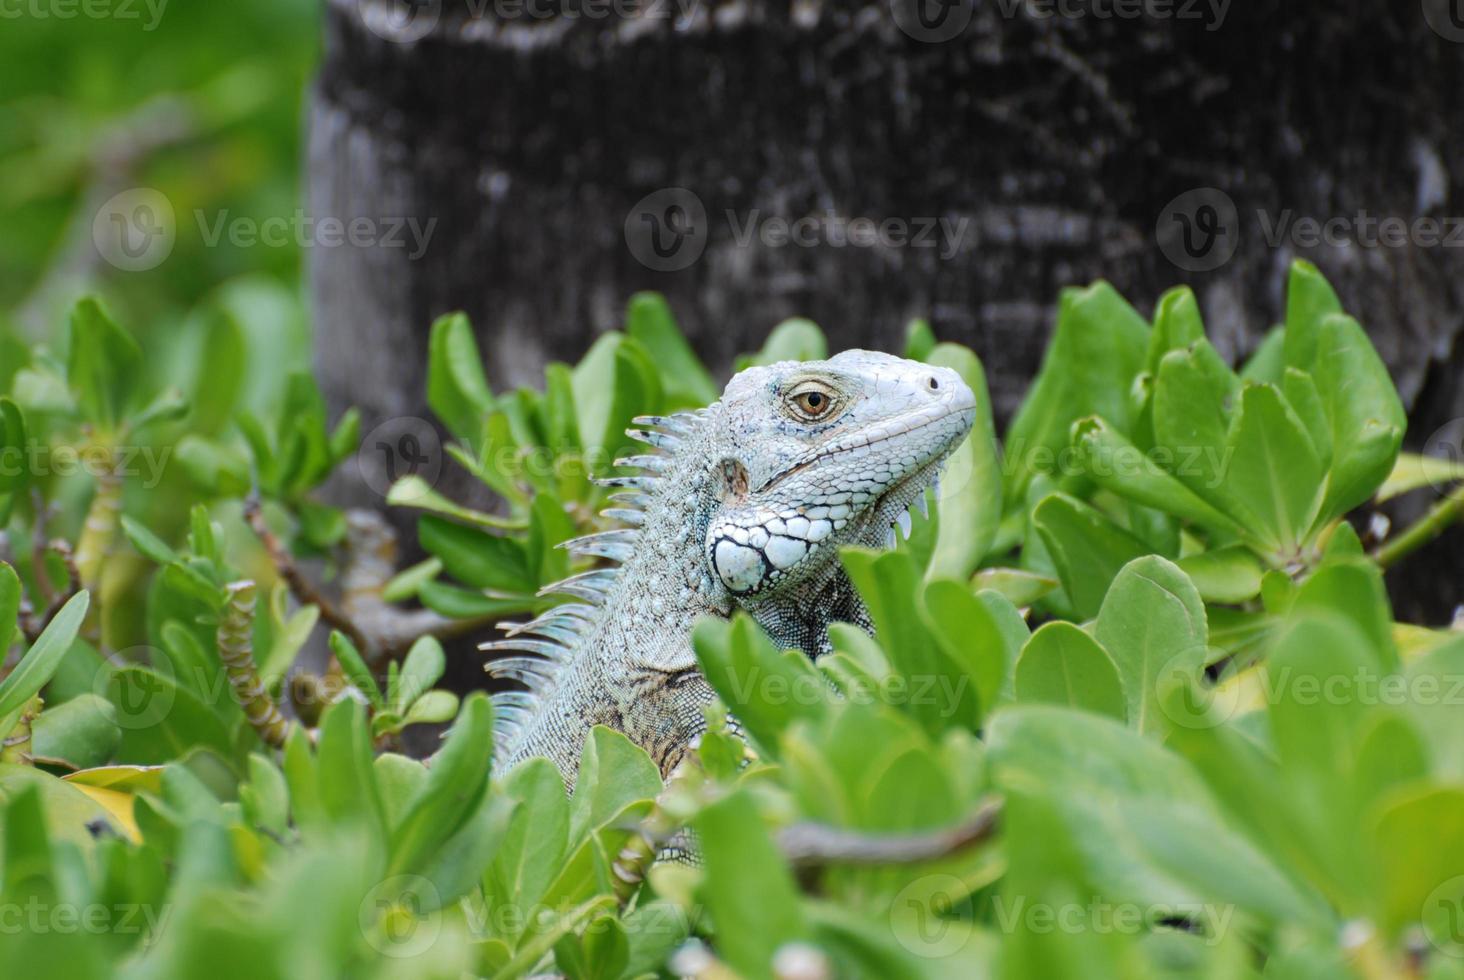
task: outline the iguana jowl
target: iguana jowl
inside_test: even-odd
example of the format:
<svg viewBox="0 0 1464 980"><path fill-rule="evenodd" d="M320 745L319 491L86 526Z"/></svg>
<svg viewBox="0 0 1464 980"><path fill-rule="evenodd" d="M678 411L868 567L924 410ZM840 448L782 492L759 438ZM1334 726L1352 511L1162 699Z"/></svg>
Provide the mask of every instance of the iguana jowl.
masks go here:
<svg viewBox="0 0 1464 980"><path fill-rule="evenodd" d="M786 362L748 369L733 377L718 403L667 418L641 418L628 434L656 451L617 462L644 473L602 481L623 488L606 514L631 526L567 541L571 553L615 559L620 567L586 571L546 589L575 599L509 631L509 639L485 644L485 649L515 653L489 663L489 674L521 681L529 690L496 694L499 760L505 768L531 756L547 756L572 783L587 732L598 723L619 730L646 749L668 775L706 727L702 709L715 696L698 669L689 636L696 619L746 609L780 645L816 655L828 649L827 625L842 619L869 628L868 616L836 557L840 545L887 546L897 524L909 531L909 512L973 424L974 393L954 371L878 353L852 350L821 362Z"/></svg>

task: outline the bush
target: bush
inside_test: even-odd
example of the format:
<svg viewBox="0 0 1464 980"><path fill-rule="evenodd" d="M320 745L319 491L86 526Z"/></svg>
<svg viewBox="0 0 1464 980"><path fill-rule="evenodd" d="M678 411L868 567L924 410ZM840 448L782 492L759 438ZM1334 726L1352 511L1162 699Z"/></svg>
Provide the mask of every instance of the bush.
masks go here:
<svg viewBox="0 0 1464 980"><path fill-rule="evenodd" d="M380 520L321 504L316 488L363 446L354 414L331 425L308 374L283 379L272 418L227 381L244 326L222 313L201 316L194 395L150 387L153 363L95 301L79 304L55 353L1 336L0 515L11 563L0 567L0 627L14 652L0 687L0 962L11 976L45 965L52 976L572 976L1438 976L1464 976L1464 705L1464 637L1392 621L1382 572L1464 511L1458 488L1414 528L1367 547L1345 516L1370 500L1464 479L1464 467L1402 454L1403 408L1366 335L1309 265L1292 272L1286 320L1237 373L1211 348L1189 291L1166 294L1148 324L1105 283L1065 293L1045 365L998 451L980 360L912 323L904 354L961 371L984 407L929 513L893 551L843 554L878 632L835 627L834 652L816 661L777 650L748 618L702 622L691 639L704 671L747 738L733 737L719 706L693 766L664 785L654 763L617 732L594 730L572 793L543 759L494 775L491 702L437 688L448 662L439 639L547 606L538 589L578 569L556 544L602 525L603 489L631 418L706 404L718 391L656 295L633 298L624 330L603 337L577 366L550 365L542 391L491 392L467 320L445 316L431 331L428 402L454 440L446 452L499 498L491 513L447 500L406 452L389 502L416 510L427 561L392 575L379 568L392 543ZM742 364L826 355L823 333L795 319ZM657 846L694 829L699 861L652 863ZM431 758L412 758L413 726L451 724ZM353 584L339 599L311 583L321 566ZM330 632L326 669L309 670L311 637Z"/></svg>

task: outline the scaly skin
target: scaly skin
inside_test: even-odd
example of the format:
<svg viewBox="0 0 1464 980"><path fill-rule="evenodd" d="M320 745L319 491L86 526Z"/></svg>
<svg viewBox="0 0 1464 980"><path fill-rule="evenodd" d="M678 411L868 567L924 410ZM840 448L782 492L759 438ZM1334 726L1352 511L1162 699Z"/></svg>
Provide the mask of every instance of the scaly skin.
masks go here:
<svg viewBox="0 0 1464 980"><path fill-rule="evenodd" d="M629 432L658 451L622 462L647 474L604 481L631 491L618 496L627 506L605 512L635 527L568 541L572 553L613 558L622 565L578 575L547 590L576 598L528 624L510 627L510 638L484 647L518 653L488 664L489 673L522 681L530 690L497 694L500 762L507 768L528 757L547 756L571 784L588 731L598 723L624 732L670 774L705 728L703 708L715 695L698 670L688 635L701 616L729 617L736 608L746 609L780 645L816 656L828 650L828 623L843 620L869 628L867 613L836 558L840 546L886 547L936 474L973 425L974 394L954 371L856 349L822 362L787 362L746 370L732 378L721 400L706 409L665 419L636 420L649 428Z"/></svg>

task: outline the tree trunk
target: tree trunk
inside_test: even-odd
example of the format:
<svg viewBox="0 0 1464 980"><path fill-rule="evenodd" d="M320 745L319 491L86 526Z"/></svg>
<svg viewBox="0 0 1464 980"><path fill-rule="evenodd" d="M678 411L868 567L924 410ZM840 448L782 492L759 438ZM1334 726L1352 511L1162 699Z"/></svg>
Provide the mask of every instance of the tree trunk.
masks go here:
<svg viewBox="0 0 1464 980"><path fill-rule="evenodd" d="M970 344L985 361L999 417L1009 417L1036 371L1060 287L1105 277L1146 314L1165 287L1192 284L1221 353L1242 357L1282 315L1285 268L1297 256L1316 261L1372 336L1413 411L1412 446L1464 411L1464 231L1446 223L1394 245L1366 216L1442 219L1458 208L1464 147L1464 17L1458 0L1336 4L1023 0L751 3L686 0L584 0L547 17L543 0L417 0L410 18L402 0L329 0L325 60L311 110L310 189L315 216L418 221L424 246L347 245L311 253L319 374L333 408L359 404L368 421L424 416L425 330L435 315L462 308L474 319L495 385L536 383L547 359L576 360L597 333L620 324L625 299L641 288L665 292L698 353L722 369L785 316L813 317L837 347L897 348L907 320L927 316L940 337ZM1399 614L1439 622L1460 599L1458 531L1406 566L1393 584ZM1317 242L1304 219L1343 219ZM344 499L374 499L360 484L339 488Z"/></svg>

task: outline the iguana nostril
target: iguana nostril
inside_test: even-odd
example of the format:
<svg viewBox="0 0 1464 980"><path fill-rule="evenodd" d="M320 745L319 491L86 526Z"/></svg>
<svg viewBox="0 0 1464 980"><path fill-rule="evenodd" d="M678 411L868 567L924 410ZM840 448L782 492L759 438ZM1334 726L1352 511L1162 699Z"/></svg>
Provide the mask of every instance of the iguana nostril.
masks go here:
<svg viewBox="0 0 1464 980"><path fill-rule="evenodd" d="M929 378L928 383L931 390L939 390L939 382L937 378L933 376Z"/></svg>

